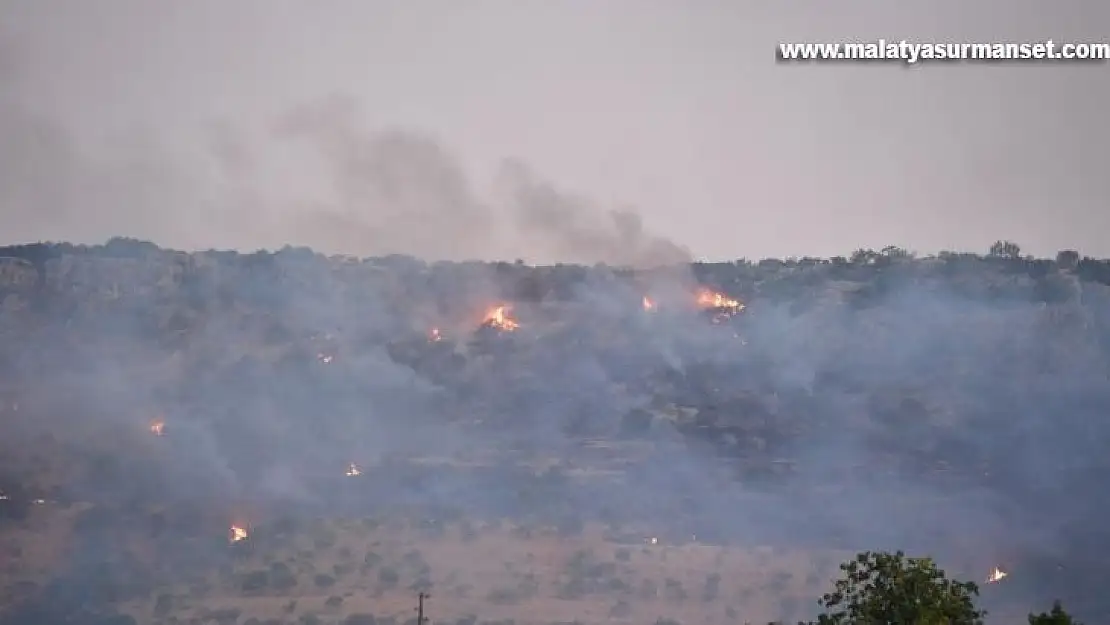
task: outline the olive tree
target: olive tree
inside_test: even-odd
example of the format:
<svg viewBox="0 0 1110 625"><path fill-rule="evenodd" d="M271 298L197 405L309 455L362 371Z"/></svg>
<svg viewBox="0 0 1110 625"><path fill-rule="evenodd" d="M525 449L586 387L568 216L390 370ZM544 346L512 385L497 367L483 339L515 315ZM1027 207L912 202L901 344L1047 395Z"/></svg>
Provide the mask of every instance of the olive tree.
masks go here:
<svg viewBox="0 0 1110 625"><path fill-rule="evenodd" d="M938 625L982 625L986 613L975 606L978 588L975 583L952 580L929 558L908 558L900 551L895 553L879 552L863 552L839 567L843 574L835 584L833 591L824 595L819 602L825 612L818 617L818 625L884 625L889 624Z"/></svg>

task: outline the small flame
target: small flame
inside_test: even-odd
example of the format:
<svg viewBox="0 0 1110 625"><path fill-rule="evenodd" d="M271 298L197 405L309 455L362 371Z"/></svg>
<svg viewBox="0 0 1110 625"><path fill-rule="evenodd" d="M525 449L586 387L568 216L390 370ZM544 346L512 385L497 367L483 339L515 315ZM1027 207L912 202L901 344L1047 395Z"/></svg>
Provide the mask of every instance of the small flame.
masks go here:
<svg viewBox="0 0 1110 625"><path fill-rule="evenodd" d="M443 337L442 337L440 329L437 327L433 327L428 334L428 340L431 342L437 342L441 341Z"/></svg>
<svg viewBox="0 0 1110 625"><path fill-rule="evenodd" d="M655 310L656 306L655 302L645 295L642 299L642 306L644 310L648 311Z"/></svg>
<svg viewBox="0 0 1110 625"><path fill-rule="evenodd" d="M743 310L744 304L721 293L703 288L698 291L697 296L697 302L698 306L704 309L731 309L737 311Z"/></svg>
<svg viewBox="0 0 1110 625"><path fill-rule="evenodd" d="M999 567L994 567L989 575L986 580L986 583L996 583L1007 577L1009 573L1002 571Z"/></svg>
<svg viewBox="0 0 1110 625"><path fill-rule="evenodd" d="M333 361L334 357L331 355L323 353L318 353L317 356L318 361L324 364L329 364Z"/></svg>
<svg viewBox="0 0 1110 625"><path fill-rule="evenodd" d="M649 543L653 545L657 545L658 543L658 538L656 537L650 537L649 539Z"/></svg>
<svg viewBox="0 0 1110 625"><path fill-rule="evenodd" d="M354 463L350 463L346 471L345 475L349 477L353 477L361 475L362 473L361 469Z"/></svg>
<svg viewBox="0 0 1110 625"><path fill-rule="evenodd" d="M511 307L507 305L501 305L494 308L487 313L485 317L482 325L494 328L503 331L513 331L520 327L516 320L511 317Z"/></svg>
<svg viewBox="0 0 1110 625"><path fill-rule="evenodd" d="M247 539L249 535L247 529L243 526L233 524L230 526L229 535L229 543L236 543Z"/></svg>
<svg viewBox="0 0 1110 625"><path fill-rule="evenodd" d="M161 419L154 419L150 424L149 428L152 434L156 436L163 436L164 434L165 422Z"/></svg>
<svg viewBox="0 0 1110 625"><path fill-rule="evenodd" d="M715 312L712 319L713 323L718 324L728 319L742 311L746 306L738 300L730 298L724 294L704 288L697 292L696 302L701 309Z"/></svg>

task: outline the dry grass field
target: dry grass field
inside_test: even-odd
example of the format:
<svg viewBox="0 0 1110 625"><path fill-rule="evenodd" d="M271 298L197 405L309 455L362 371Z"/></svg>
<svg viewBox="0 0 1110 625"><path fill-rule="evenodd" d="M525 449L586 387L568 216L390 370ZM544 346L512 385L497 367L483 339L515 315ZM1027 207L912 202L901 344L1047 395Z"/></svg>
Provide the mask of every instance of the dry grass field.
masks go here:
<svg viewBox="0 0 1110 625"><path fill-rule="evenodd" d="M139 622L190 623L219 622L237 614L239 622L342 623L353 615L368 614L402 623L412 618L418 591L431 592L426 610L434 622L455 623L473 616L480 622L554 623L651 623L667 618L683 623L756 623L813 616L816 599L835 576L837 565L851 554L832 551L817 553L765 547L744 548L703 545L695 541L672 545L645 535L638 543L613 539L602 525L588 525L576 536L561 535L553 528L519 526L506 522L480 525L458 522L442 527L420 527L370 521L321 521L292 534L238 542L230 547L240 551L234 565L195 582L164 589L159 597L125 607Z"/></svg>

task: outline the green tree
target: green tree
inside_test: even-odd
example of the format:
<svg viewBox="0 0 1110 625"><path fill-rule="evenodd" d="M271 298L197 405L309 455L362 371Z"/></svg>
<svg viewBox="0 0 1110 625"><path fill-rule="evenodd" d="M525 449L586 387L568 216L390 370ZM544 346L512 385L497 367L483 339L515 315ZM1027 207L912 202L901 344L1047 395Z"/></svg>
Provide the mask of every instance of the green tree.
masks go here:
<svg viewBox="0 0 1110 625"><path fill-rule="evenodd" d="M898 246L890 245L883 248L880 252L881 255L893 259L912 259L913 255L911 252L904 248Z"/></svg>
<svg viewBox="0 0 1110 625"><path fill-rule="evenodd" d="M841 565L842 578L836 582L833 592L825 594L819 602L826 612L818 617L818 625L982 625L985 613L974 606L979 589L975 583L952 580L928 558L908 558L900 551L895 553L879 552L862 552L854 559Z"/></svg>
<svg viewBox="0 0 1110 625"><path fill-rule="evenodd" d="M1056 264L1061 268L1073 270L1077 268L1080 259L1078 251L1072 250L1062 250L1057 253L1056 260Z"/></svg>
<svg viewBox="0 0 1110 625"><path fill-rule="evenodd" d="M1021 247L1016 243L1009 241L1000 240L992 244L988 253L990 257L1015 258L1020 257Z"/></svg>
<svg viewBox="0 0 1110 625"><path fill-rule="evenodd" d="M1050 612L1042 613L1038 615L1032 614L1028 615L1028 625L1081 625L1083 624L1076 620L1063 609L1060 601L1055 601Z"/></svg>
<svg viewBox="0 0 1110 625"><path fill-rule="evenodd" d="M869 264L874 262L881 256L873 250L860 248L853 252L850 257L850 262L853 264Z"/></svg>

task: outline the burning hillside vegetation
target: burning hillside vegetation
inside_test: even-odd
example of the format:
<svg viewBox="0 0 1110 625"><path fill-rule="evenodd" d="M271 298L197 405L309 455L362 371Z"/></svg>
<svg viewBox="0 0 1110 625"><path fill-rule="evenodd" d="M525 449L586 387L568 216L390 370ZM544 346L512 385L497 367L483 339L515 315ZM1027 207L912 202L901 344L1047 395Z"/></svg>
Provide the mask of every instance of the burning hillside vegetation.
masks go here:
<svg viewBox="0 0 1110 625"><path fill-rule="evenodd" d="M1110 407L1110 265L959 256L707 264L652 270L494 263L425 263L401 256L353 261L289 249L274 253L177 253L117 240L107 247L29 246L4 250L24 272L3 287L0 400L6 430L0 453L0 538L59 547L31 548L0 571L7 609L40 606L36 597L71 610L125 611L146 622L258 618L292 622L365 614L410 618L412 593L432 589L437 618L534 619L538 622L675 619L684 623L810 617L812 601L846 555L877 543L936 554L998 601L1059 596L1093 610L1104 608L1090 572L1100 566L1101 517L1107 464L1101 415Z"/></svg>

